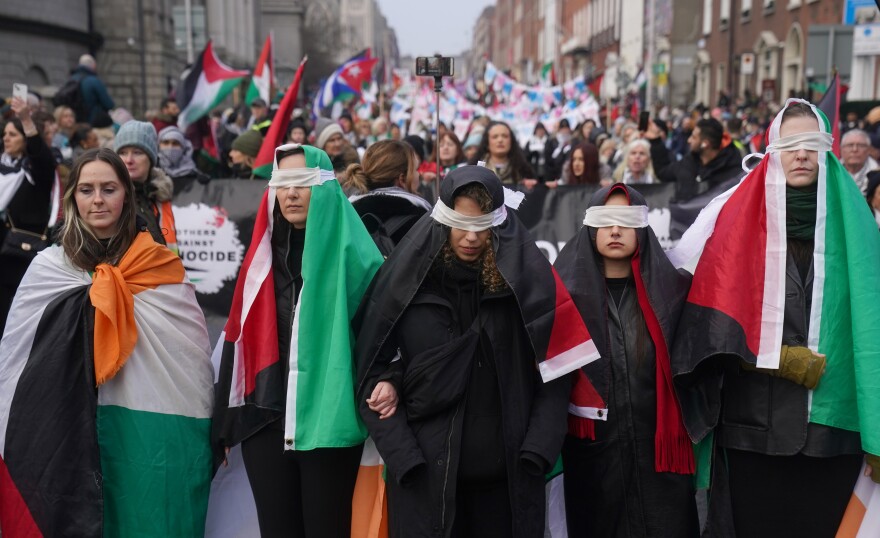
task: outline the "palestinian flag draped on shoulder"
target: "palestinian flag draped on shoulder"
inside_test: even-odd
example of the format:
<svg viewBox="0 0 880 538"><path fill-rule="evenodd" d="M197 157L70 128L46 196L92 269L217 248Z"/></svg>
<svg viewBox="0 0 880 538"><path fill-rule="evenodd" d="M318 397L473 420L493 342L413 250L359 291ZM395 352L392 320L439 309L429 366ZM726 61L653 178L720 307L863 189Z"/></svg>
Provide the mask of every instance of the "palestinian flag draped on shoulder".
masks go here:
<svg viewBox="0 0 880 538"><path fill-rule="evenodd" d="M99 265L93 275L72 266L59 245L43 250L32 262L16 294L0 348L0 523L4 538L43 536L199 536L203 535L212 467L209 437L213 396L209 343L203 315L179 258L144 232L139 234L117 266Z"/></svg>
<svg viewBox="0 0 880 538"><path fill-rule="evenodd" d="M181 110L178 121L178 126L183 132L190 125L206 115L223 101L235 87L239 85L244 77L248 76L249 72L245 70L235 70L225 64L216 56L210 39L203 52L180 85L176 96L178 105Z"/></svg>
<svg viewBox="0 0 880 538"><path fill-rule="evenodd" d="M865 200L849 174L832 153L829 121L820 111L805 101L789 99L785 108L799 102L810 106L818 121L821 133L804 141L780 139L781 111L768 130L768 152L740 184L719 196L706 207L669 256L673 263L694 273L693 282L682 317L673 354L673 372L678 377L692 374L703 362L719 354L731 354L760 368L777 369L779 364L784 314L787 249L786 180L779 153L797 145L819 144L817 202L813 260L814 276L807 346L827 356L827 368L816 389L811 393L810 422L859 432L865 452L880 454L880 340L877 336L877 321L880 317L880 280L874 277L880 264L880 235ZM718 421L720 380L708 391L715 392L700 404L683 397L682 404L691 438L699 442Z"/></svg>

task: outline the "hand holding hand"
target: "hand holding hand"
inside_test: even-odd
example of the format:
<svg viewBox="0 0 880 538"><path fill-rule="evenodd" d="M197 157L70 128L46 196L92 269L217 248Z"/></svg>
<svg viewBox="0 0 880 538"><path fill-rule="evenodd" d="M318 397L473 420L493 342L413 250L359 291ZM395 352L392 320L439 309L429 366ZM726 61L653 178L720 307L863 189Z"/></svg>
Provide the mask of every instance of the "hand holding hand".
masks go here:
<svg viewBox="0 0 880 538"><path fill-rule="evenodd" d="M393 416L396 411L398 403L398 395L393 385L385 380L377 384L372 393L370 398L365 401L371 410L378 413L381 420Z"/></svg>

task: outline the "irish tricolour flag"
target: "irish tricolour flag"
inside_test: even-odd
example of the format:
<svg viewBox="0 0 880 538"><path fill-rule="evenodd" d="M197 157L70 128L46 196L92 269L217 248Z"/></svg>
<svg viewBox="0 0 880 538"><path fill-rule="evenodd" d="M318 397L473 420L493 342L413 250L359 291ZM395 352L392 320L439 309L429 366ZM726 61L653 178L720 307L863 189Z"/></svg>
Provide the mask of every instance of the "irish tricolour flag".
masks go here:
<svg viewBox="0 0 880 538"><path fill-rule="evenodd" d="M209 437L213 394L209 344L203 316L179 258L143 231L116 267L100 264L93 275L73 267L58 245L44 250L33 260L16 294L0 347L0 526L4 538L54 536L203 536L212 468Z"/></svg>
<svg viewBox="0 0 880 538"><path fill-rule="evenodd" d="M189 73L181 85L176 98L181 111L177 125L183 130L188 126L207 114L216 106L241 82L242 78L248 76L249 72L245 70L234 70L219 60L213 50L212 42L208 41L202 54L192 67Z"/></svg>
<svg viewBox="0 0 880 538"><path fill-rule="evenodd" d="M272 37L271 33L266 39L260 56L254 69L251 79L251 83L246 94L245 99L246 104L249 105L258 98L262 99L268 104L271 102L270 97L270 90L273 78L273 66Z"/></svg>

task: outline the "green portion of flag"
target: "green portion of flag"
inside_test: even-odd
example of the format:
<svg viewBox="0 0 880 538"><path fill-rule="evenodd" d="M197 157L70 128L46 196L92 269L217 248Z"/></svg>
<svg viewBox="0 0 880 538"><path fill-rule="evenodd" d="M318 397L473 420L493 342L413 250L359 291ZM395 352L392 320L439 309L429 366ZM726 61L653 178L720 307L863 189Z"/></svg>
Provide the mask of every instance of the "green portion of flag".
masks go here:
<svg viewBox="0 0 880 538"><path fill-rule="evenodd" d="M869 453L880 454L880 341L876 324L880 316L880 280L874 277L880 264L880 238L875 220L860 191L842 165L829 154L826 162L827 176L825 183L825 228L824 241L817 237L816 248L817 265L823 258L824 286L819 271L814 286L821 286L819 327L811 327L812 332L818 330L819 340L818 351L828 356L826 371L812 397L811 422L861 432L862 447Z"/></svg>
<svg viewBox="0 0 880 538"><path fill-rule="evenodd" d="M294 449L307 450L319 447L348 447L363 443L368 434L360 418L355 398L353 358L354 339L350 323L366 289L384 259L337 182L333 180L312 187L302 264L303 285L297 315L299 322L296 365L296 417ZM326 153L306 145L306 166L331 171L332 166Z"/></svg>
<svg viewBox="0 0 880 538"><path fill-rule="evenodd" d="M212 474L212 457L209 441L211 420L133 410L113 405L100 405L97 410L97 428L103 478L104 504L104 536L120 537L135 536L203 536Z"/></svg>

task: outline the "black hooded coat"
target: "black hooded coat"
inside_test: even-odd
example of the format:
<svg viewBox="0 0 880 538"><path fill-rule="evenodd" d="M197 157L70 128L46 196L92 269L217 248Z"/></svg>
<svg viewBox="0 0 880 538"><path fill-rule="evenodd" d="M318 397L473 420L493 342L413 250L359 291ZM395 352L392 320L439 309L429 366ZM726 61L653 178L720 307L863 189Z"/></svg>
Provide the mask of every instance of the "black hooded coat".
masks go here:
<svg viewBox="0 0 880 538"><path fill-rule="evenodd" d="M503 223L490 229L497 266L507 285L501 291L485 292L474 267L442 259L441 251L451 229L427 215L416 223L378 272L354 322L357 335L358 397L363 419L386 464L390 536L451 536L456 516L456 496L459 480L506 482L509 492L512 537L543 537L545 517L545 475L557 460L566 429L566 413L572 380L566 375L544 384L536 364L546 358L555 309L555 279L551 267L512 211ZM504 204L503 188L494 173L482 167L466 166L451 172L441 185L441 200L452 208L456 191L469 183L480 183L489 191L495 210ZM395 415L382 420L364 404L379 380L390 380L395 386L401 399Z"/></svg>
<svg viewBox="0 0 880 538"><path fill-rule="evenodd" d="M603 358L583 368L608 407L607 420L595 422L595 440L567 436L563 450L563 461L568 531L570 536L611 537L695 537L699 531L692 475L655 471L655 432L657 427L656 350L647 327L634 277L625 280L619 299L613 297L605 278L601 258L595 247L596 228L584 226L559 254L555 267L572 296ZM672 267L650 227L636 229L640 275L647 297L669 347L689 288L689 277ZM612 190L623 190L633 205L646 205L644 197L632 188L620 184L597 191L592 198L589 207L604 205Z"/></svg>

